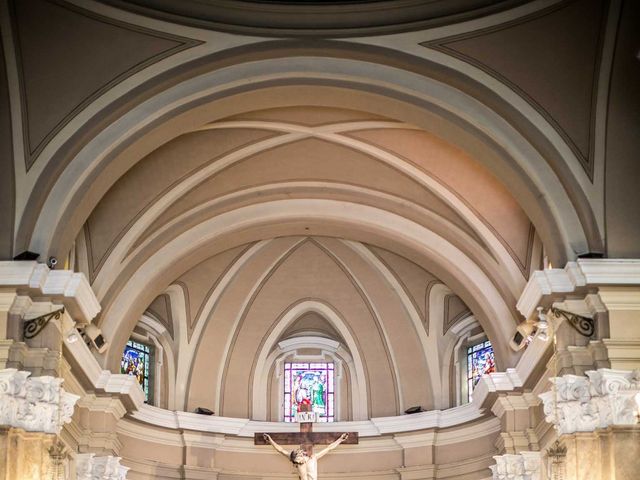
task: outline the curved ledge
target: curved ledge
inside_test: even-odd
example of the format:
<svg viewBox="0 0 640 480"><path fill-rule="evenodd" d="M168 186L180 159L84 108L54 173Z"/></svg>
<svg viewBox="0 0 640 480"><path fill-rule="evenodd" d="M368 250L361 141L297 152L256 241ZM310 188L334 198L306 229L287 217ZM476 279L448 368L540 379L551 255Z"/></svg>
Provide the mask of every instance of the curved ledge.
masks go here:
<svg viewBox="0 0 640 480"><path fill-rule="evenodd" d="M473 402L462 406L443 410L435 410L409 415L373 418L365 421L318 423L314 425L314 430L318 432L341 431L353 431L358 432L359 436L368 437L436 428L454 427L483 417L482 409ZM272 432L297 432L299 428L296 423L272 422L257 421L246 419L215 416L205 416L188 412L175 412L147 405L143 405L131 415L136 420L155 426L178 430L187 430L234 435L242 437L253 437L254 433L267 431Z"/></svg>

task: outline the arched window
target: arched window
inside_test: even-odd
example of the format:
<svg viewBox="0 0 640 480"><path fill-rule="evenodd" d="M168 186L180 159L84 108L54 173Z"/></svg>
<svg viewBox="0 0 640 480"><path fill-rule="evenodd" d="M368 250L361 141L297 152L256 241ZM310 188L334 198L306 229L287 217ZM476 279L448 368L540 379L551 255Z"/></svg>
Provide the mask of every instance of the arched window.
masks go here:
<svg viewBox="0 0 640 480"><path fill-rule="evenodd" d="M480 379L484 375L495 371L495 360L493 348L490 341L486 340L467 347L467 385L468 401L471 403L473 390Z"/></svg>
<svg viewBox="0 0 640 480"><path fill-rule="evenodd" d="M294 422L301 404L309 404L312 411L317 413L320 422L333 422L335 417L334 410L335 393L334 388L334 364L327 362L305 363L295 363L285 362L284 367L284 400L283 404L284 412L283 417L285 422Z"/></svg>
<svg viewBox="0 0 640 480"><path fill-rule="evenodd" d="M145 395L145 403L153 404L153 376L152 372L154 363L154 347L134 340L129 340L124 349L121 361L121 373L131 375L136 377L138 382L143 390Z"/></svg>

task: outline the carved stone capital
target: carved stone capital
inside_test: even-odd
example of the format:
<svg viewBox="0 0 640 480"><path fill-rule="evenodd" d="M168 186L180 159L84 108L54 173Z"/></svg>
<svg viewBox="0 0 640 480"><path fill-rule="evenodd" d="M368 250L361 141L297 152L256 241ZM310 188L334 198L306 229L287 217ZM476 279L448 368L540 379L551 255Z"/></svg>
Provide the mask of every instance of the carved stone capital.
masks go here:
<svg viewBox="0 0 640 480"><path fill-rule="evenodd" d="M587 376L566 375L549 379L555 385L555 391L546 392L540 395L543 402L546 421L553 424L560 434L566 434L578 432L589 432L599 428L606 428L611 425L635 425L638 421L638 406L636 402L636 398L640 391L640 370L629 371L606 369L585 372Z"/></svg>
<svg viewBox="0 0 640 480"><path fill-rule="evenodd" d="M0 370L0 424L7 425L33 432L41 432L58 434L63 424L70 423L75 403L80 397L67 392L61 387L62 379L48 376L30 377L31 372L14 369Z"/></svg>
<svg viewBox="0 0 640 480"><path fill-rule="evenodd" d="M540 452L522 452L516 455L512 454L499 455L493 457L496 461L496 465L490 466L492 471L494 480L539 480L541 477L541 456Z"/></svg>
<svg viewBox="0 0 640 480"><path fill-rule="evenodd" d="M125 480L129 469L130 468L120 465L121 458L113 456L97 456L93 453L78 454L76 458L76 464L77 480Z"/></svg>

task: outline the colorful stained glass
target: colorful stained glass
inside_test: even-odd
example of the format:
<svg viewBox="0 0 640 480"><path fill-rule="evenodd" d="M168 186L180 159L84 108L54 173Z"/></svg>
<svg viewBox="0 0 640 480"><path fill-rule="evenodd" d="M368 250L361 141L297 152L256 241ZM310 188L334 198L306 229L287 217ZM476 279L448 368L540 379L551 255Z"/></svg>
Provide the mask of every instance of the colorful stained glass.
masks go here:
<svg viewBox="0 0 640 480"><path fill-rule="evenodd" d="M321 422L333 422L335 417L334 410L334 363L285 363L284 372L284 422L294 422L296 414L301 404L310 404L313 412L317 412Z"/></svg>
<svg viewBox="0 0 640 480"><path fill-rule="evenodd" d="M145 402L149 402L150 372L150 362L151 350L149 346L141 343L130 340L126 345L123 354L121 362L121 373L136 376L138 382L141 386L145 395Z"/></svg>
<svg viewBox="0 0 640 480"><path fill-rule="evenodd" d="M468 393L469 402L471 402L473 390L482 376L488 373L495 372L495 363L494 352L492 347L490 341L485 341L467 348L467 367L468 373L467 377Z"/></svg>

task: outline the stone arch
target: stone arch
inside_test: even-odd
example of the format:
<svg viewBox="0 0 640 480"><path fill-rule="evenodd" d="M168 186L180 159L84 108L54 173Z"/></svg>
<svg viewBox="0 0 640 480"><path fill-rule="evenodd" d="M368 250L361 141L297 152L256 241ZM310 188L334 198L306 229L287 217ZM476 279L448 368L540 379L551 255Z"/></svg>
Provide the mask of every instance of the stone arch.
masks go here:
<svg viewBox="0 0 640 480"><path fill-rule="evenodd" d="M416 73L384 65L375 65L353 60L346 62L338 58L313 58L301 56L287 59L274 59L252 62L200 75L164 91L136 107L97 135L72 160L73 167L64 170L50 192L37 219L25 218L18 237L31 238L28 242L33 250L63 254L71 243L73 236L90 211L93 201L83 202L90 190L92 199L98 198L127 167L126 161L111 169L115 176L100 175L101 186L90 182L111 162L113 154L127 144L132 144L151 128L159 128L160 111L170 116L190 107L193 114L190 121L183 115L180 119L184 130L174 132L172 136L197 126L197 111L204 102L215 100L221 102L237 94L240 78L244 90L256 92L280 85L329 85L361 93L374 91L383 103L402 102L405 109L412 109L411 120L419 126L433 131L462 148L482 150L482 161L512 189L516 189L523 207L534 223L550 253L559 259L573 258L577 252L589 250L588 244L596 242L589 216L576 198L581 192L568 194L562 181L570 181L557 174L523 136L482 103L457 89ZM306 79L299 79L298 68L304 68ZM484 125L487 129L480 133L473 125ZM35 221L33 234L29 233L30 221ZM464 128L456 127L455 122L465 122ZM447 124L448 132L436 126ZM447 105L436 99L447 98ZM60 230L62 225L72 234ZM464 130L475 129L472 134Z"/></svg>
<svg viewBox="0 0 640 480"><path fill-rule="evenodd" d="M432 262L436 273L446 282L453 287L459 286L465 301L476 313L499 353L498 358L507 365L514 359L514 352L509 353L508 342L515 324L515 319L511 310L490 279L468 256L442 237L407 219L373 207L352 204L344 201L312 199L298 199L267 202L240 208L206 221L185 232L157 251L139 268L130 276L127 282L104 312L101 327L114 346L108 354L107 364L115 368L117 360L112 351L121 345L128 329L126 322L139 303L144 301L135 285L143 281L147 284L160 276L177 261L191 255L192 261L197 250L217 238L241 229L245 234L251 225L257 226L271 223L288 225L298 222L308 222L317 219L336 225L349 226L349 230L363 230L392 239L396 244L411 248ZM170 252L181 252L183 257L177 260ZM184 263L181 268L189 268Z"/></svg>

